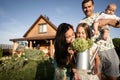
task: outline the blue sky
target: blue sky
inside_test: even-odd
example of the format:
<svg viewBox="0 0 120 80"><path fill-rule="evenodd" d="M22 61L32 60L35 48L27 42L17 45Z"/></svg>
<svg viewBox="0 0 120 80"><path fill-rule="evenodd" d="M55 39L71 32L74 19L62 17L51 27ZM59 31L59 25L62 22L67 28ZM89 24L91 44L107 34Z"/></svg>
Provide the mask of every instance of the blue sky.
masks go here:
<svg viewBox="0 0 120 80"><path fill-rule="evenodd" d="M44 15L48 16L51 22L57 26L61 23L64 22L66 22L72 24L76 30L76 27L80 20L86 16L82 13L81 4L82 0L0 0L0 44L11 44L13 43L9 41L9 39L18 38L22 38L25 33L35 21L41 14ZM119 6L120 0L94 0L95 4L95 12L101 11L105 11L104 10L109 3L113 3L112 2L117 4L118 8L116 12L116 15L120 17L120 4ZM111 34L112 38L119 37L120 37L120 29L118 28L111 28Z"/></svg>

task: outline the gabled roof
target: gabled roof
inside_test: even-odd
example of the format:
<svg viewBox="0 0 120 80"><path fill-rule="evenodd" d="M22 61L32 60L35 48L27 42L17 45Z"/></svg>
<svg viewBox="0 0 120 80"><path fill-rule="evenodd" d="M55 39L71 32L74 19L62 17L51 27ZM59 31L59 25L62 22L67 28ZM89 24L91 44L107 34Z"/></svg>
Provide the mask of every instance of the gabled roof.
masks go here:
<svg viewBox="0 0 120 80"><path fill-rule="evenodd" d="M57 27L46 17L42 15L41 14L39 18L38 16L38 18L28 30L23 36L23 37L27 37L26 36L29 32L34 26L41 18L45 20L53 29L57 30Z"/></svg>

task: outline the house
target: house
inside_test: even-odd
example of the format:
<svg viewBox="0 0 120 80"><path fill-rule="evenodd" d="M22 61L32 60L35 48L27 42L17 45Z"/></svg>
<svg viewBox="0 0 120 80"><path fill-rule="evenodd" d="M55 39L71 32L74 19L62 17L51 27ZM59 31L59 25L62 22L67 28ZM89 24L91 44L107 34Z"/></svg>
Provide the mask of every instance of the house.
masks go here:
<svg viewBox="0 0 120 80"><path fill-rule="evenodd" d="M54 40L56 33L57 27L50 21L48 17L41 15L40 16L33 24L26 32L23 36L23 38L10 39L10 41L13 41L13 46L14 46L13 50L13 54L14 54L16 47L18 44L17 42L20 41L27 41L27 47L30 49L35 49L33 48L39 49L46 53L47 54L49 54L51 56L55 55L53 54L54 52Z"/></svg>

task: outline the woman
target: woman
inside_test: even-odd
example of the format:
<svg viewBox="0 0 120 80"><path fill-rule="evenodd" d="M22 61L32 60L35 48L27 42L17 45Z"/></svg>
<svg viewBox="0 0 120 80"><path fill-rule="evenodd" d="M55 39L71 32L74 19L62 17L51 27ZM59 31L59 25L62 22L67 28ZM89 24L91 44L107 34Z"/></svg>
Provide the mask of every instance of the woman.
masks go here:
<svg viewBox="0 0 120 80"><path fill-rule="evenodd" d="M54 44L55 50L55 54L53 55L55 55L54 59L55 69L55 80L72 80L73 75L72 70L73 66L74 68L74 62L75 64L74 59L74 53L71 49L70 51L70 46L71 42L73 42L75 38L75 36L73 26L67 23L63 23L59 25L57 31L55 38L55 42Z"/></svg>

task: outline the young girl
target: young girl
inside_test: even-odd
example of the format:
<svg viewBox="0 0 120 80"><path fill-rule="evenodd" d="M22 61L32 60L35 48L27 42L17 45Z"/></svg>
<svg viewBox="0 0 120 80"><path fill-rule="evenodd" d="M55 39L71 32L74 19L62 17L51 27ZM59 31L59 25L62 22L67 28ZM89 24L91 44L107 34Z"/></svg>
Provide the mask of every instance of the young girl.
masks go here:
<svg viewBox="0 0 120 80"><path fill-rule="evenodd" d="M77 61L76 66L77 70L76 71L76 75L74 71L74 76L75 80L99 80L100 78L100 73L101 75L100 68L101 67L100 64L101 64L100 61L98 54L96 54L95 58L92 64L90 65L93 66L93 72L88 72L90 71L86 69L82 69L78 67L82 65L81 64L79 61L79 58L81 58L80 55L81 54L80 51L77 55L77 60L76 58ZM86 40L91 38L90 35L90 30L89 26L85 23L80 23L77 27L76 32L76 36L77 38L81 38ZM91 48L86 50L90 56L89 61L91 59L94 54L95 51L97 47L97 45L93 43L92 47ZM82 62L83 64L85 63L83 62Z"/></svg>
<svg viewBox="0 0 120 80"><path fill-rule="evenodd" d="M55 69L55 80L72 80L73 77L72 68L75 63L74 60L74 55L72 51L72 50L69 49L69 47L72 41L73 42L75 38L75 35L74 30L72 25L65 23L63 23L59 25L57 31L55 38L55 44L54 42L55 51L55 55L54 53L55 57L54 59Z"/></svg>

